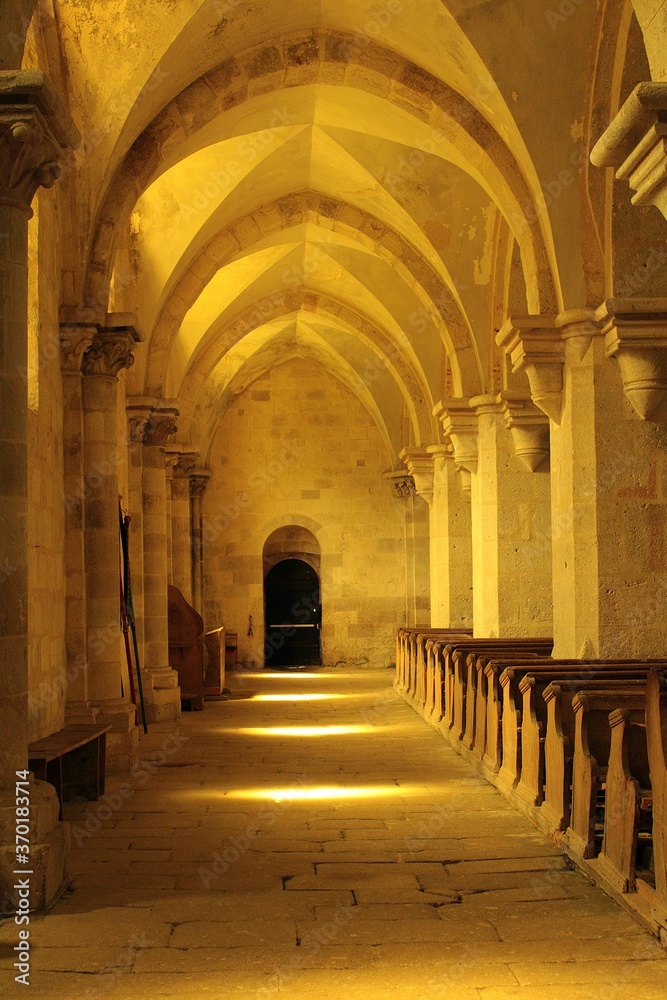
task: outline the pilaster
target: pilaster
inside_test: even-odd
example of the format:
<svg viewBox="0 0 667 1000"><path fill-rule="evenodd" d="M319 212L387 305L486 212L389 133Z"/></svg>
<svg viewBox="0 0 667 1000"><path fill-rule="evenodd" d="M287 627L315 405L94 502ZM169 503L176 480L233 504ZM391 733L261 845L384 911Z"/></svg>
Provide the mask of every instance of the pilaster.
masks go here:
<svg viewBox="0 0 667 1000"><path fill-rule="evenodd" d="M552 634L549 476L533 471L519 460L510 422L520 419L528 400L508 392L474 397L469 402L469 409L477 424L475 472L472 476L471 495L473 612L475 634L482 637L545 636Z"/></svg>
<svg viewBox="0 0 667 1000"><path fill-rule="evenodd" d="M180 451L167 451L167 458L173 462L170 485L171 495L171 582L181 592L188 603L192 604L192 549L190 480L195 471L199 453L183 447Z"/></svg>
<svg viewBox="0 0 667 1000"><path fill-rule="evenodd" d="M65 501L66 638L68 715L82 711L89 715L86 628L86 580L83 511L86 490L84 464L84 430L81 367L84 353L89 349L104 319L103 315L95 322L69 311L60 325L61 369L63 389L63 454Z"/></svg>
<svg viewBox="0 0 667 1000"><path fill-rule="evenodd" d="M192 552L192 606L204 617L204 598L205 594L204 579L204 552L203 507L206 490L211 477L211 471L199 469L190 478L191 524Z"/></svg>

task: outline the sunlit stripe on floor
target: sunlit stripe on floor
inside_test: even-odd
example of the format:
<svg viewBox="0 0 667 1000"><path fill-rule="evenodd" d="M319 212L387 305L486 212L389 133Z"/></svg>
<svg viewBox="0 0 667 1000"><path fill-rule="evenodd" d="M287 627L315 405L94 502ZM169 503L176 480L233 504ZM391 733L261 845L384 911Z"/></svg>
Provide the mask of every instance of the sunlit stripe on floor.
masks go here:
<svg viewBox="0 0 667 1000"><path fill-rule="evenodd" d="M297 693L293 694L260 694L252 696L249 700L263 702L277 702L308 701L339 700L348 698L359 697L354 695L331 693L316 693L302 694Z"/></svg>
<svg viewBox="0 0 667 1000"><path fill-rule="evenodd" d="M279 737L317 737L365 734L377 732L377 727L365 725L334 725L330 726L300 726L241 728L232 731L243 735L256 736Z"/></svg>
<svg viewBox="0 0 667 1000"><path fill-rule="evenodd" d="M226 793L227 798L250 800L269 800L274 802L291 801L312 801L337 799L341 800L380 797L386 797L406 794L406 787L390 786L347 787L333 786L323 786L308 788L299 788L247 789L231 790Z"/></svg>

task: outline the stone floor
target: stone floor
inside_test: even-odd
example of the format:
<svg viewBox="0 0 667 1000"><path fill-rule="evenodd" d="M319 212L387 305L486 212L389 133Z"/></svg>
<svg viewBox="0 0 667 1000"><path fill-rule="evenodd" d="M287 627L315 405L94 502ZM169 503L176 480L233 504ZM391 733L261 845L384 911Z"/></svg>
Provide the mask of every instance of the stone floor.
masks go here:
<svg viewBox="0 0 667 1000"><path fill-rule="evenodd" d="M29 991L13 982L14 922L0 926L0 996L86 998L291 998L322 1000L357 997L444 1000L580 1000L594 998L667 999L667 952L628 915L580 874L427 726L391 691L391 671L352 673L338 670L314 674L235 674L233 700L207 704L204 713L185 714L177 725L156 727L142 744L144 764L134 777L110 780L103 802L71 802L65 809L72 824L75 883L46 918L36 916L31 925L32 967Z"/></svg>

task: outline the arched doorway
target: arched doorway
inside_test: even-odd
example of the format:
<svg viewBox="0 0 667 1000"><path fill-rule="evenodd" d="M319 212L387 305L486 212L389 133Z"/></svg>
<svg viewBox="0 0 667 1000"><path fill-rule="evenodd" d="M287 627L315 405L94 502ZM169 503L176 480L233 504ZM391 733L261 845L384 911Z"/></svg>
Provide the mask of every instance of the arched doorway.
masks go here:
<svg viewBox="0 0 667 1000"><path fill-rule="evenodd" d="M265 667L321 666L321 601L319 576L314 568L302 559L290 558L279 562L270 569L265 579Z"/></svg>

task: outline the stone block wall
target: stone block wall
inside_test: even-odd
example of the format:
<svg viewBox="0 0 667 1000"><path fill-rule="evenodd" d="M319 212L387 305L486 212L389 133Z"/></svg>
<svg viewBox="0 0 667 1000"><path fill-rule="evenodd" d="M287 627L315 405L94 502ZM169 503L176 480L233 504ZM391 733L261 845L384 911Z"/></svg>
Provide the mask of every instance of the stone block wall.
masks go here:
<svg viewBox="0 0 667 1000"><path fill-rule="evenodd" d="M277 367L246 389L225 415L212 446L210 465L213 474L204 501L204 550L207 569L205 616L209 629L222 623L239 635L239 661L260 666L264 663L263 547L270 535L279 527L295 523L312 531L320 543L323 615L322 631L324 663L382 667L394 662L395 628L405 620L404 522L403 503L396 500L382 475L390 468L387 452L375 423L360 401L331 375L307 360L294 359ZM250 615L253 621L253 637L247 636Z"/></svg>

